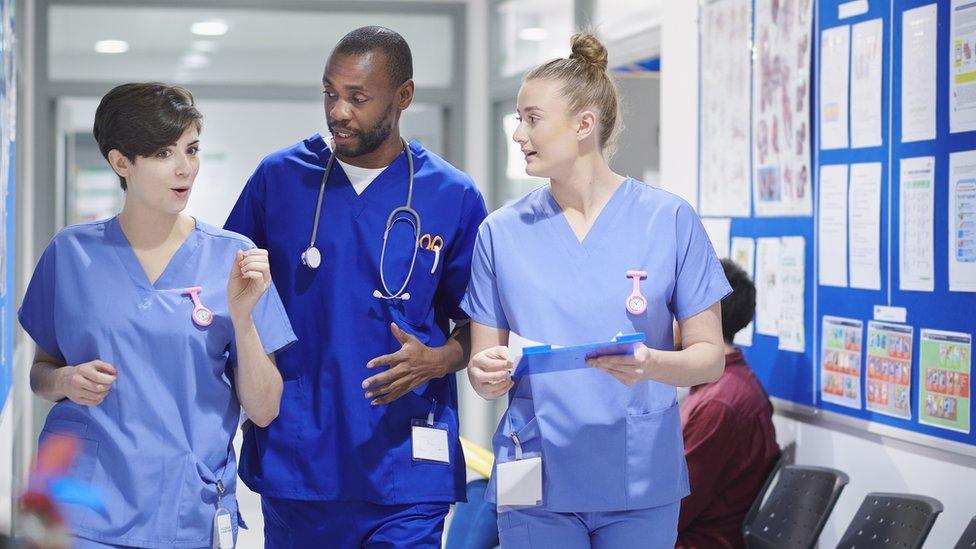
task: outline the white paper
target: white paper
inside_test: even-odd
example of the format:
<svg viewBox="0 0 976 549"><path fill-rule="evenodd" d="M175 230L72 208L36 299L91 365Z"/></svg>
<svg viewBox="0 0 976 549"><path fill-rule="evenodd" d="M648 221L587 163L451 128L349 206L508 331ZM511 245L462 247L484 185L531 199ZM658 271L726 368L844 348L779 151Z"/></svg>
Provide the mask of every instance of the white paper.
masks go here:
<svg viewBox="0 0 976 549"><path fill-rule="evenodd" d="M705 216L730 216L747 217L751 216L750 172L749 161L750 141L751 31L751 0L718 0L704 3L701 12L701 74L700 155L700 215Z"/></svg>
<svg viewBox="0 0 976 549"><path fill-rule="evenodd" d="M809 103L811 62L812 2L808 0L755 0L756 48L753 87L753 201L756 216L812 216L810 157L810 107Z"/></svg>
<svg viewBox="0 0 976 549"><path fill-rule="evenodd" d="M757 294L756 317L756 333L774 336L779 336L778 324L780 316L779 278L780 262L780 238L758 238L757 243L756 272L755 282Z"/></svg>
<svg viewBox="0 0 976 549"><path fill-rule="evenodd" d="M851 165L850 170L849 203L849 243L850 265L850 287L874 290L881 290L880 259L880 229L881 163L860 163Z"/></svg>
<svg viewBox="0 0 976 549"><path fill-rule="evenodd" d="M930 292L934 291L934 180L935 158L931 157L902 158L900 164L899 195L900 212L899 235L899 289L904 290L925 291Z"/></svg>
<svg viewBox="0 0 976 549"><path fill-rule="evenodd" d="M741 237L732 237L730 247L730 257L739 267L743 269L751 280L754 280L755 241L751 238ZM753 340L754 322L750 321L748 325L735 334L733 342L737 345L742 346L751 346Z"/></svg>
<svg viewBox="0 0 976 549"><path fill-rule="evenodd" d="M848 283L847 247L848 195L848 165L821 165L820 171L818 241L819 265L819 285L845 287Z"/></svg>
<svg viewBox="0 0 976 549"><path fill-rule="evenodd" d="M955 133L976 130L976 3L971 0L952 0L950 23L951 33L949 53L949 95L950 133Z"/></svg>
<svg viewBox="0 0 976 549"><path fill-rule="evenodd" d="M821 397L823 401L857 409L861 409L861 353L863 346L863 321L847 318L824 316L822 320L821 352L820 367L821 371L820 382Z"/></svg>
<svg viewBox="0 0 976 549"><path fill-rule="evenodd" d="M838 19L846 19L869 12L868 0L852 0L838 5Z"/></svg>
<svg viewBox="0 0 976 549"><path fill-rule="evenodd" d="M778 349L795 352L805 352L805 319L804 315L805 263L805 238L797 236L781 238L780 257L780 318L778 326L779 338Z"/></svg>
<svg viewBox="0 0 976 549"><path fill-rule="evenodd" d="M514 331L510 331L508 341L508 356L509 362L513 364L513 367L518 364L524 352L524 348L528 347L532 347L545 345L545 343L534 341L524 337Z"/></svg>
<svg viewBox="0 0 976 549"><path fill-rule="evenodd" d="M948 229L949 239L949 291L976 292L976 150L949 154L949 225Z"/></svg>
<svg viewBox="0 0 976 549"><path fill-rule="evenodd" d="M937 27L937 5L933 3L922 7L906 10L902 16L902 103L901 107L902 141L907 142L935 139L936 130L936 49Z"/></svg>
<svg viewBox="0 0 976 549"><path fill-rule="evenodd" d="M510 506L532 506L539 505L542 501L542 461L540 457L534 457L497 464L496 469L497 497L497 505L501 507Z"/></svg>
<svg viewBox="0 0 976 549"><path fill-rule="evenodd" d="M730 235L730 226L731 220L727 218L701 218L705 230L712 244L716 254L720 259L729 257Z"/></svg>
<svg viewBox="0 0 976 549"><path fill-rule="evenodd" d="M850 40L850 25L823 30L821 40L820 95L820 120L821 150L845 148L848 146L848 115Z"/></svg>
<svg viewBox="0 0 976 549"><path fill-rule="evenodd" d="M851 148L880 146L882 142L881 125L882 82L883 23L881 19L875 19L856 24L852 27L850 120L851 128Z"/></svg>

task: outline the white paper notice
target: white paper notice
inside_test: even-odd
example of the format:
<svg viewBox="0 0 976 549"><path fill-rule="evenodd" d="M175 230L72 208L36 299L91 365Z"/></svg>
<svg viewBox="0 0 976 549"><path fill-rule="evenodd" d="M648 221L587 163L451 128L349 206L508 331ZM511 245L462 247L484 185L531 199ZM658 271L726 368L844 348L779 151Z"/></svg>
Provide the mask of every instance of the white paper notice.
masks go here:
<svg viewBox="0 0 976 549"><path fill-rule="evenodd" d="M934 292L934 179L935 157L919 157L900 159L900 182L899 265L899 289L904 290L923 291Z"/></svg>
<svg viewBox="0 0 976 549"><path fill-rule="evenodd" d="M881 290L880 261L880 225L881 163L860 163L851 165L850 172L849 199L849 223L850 287L874 290Z"/></svg>
<svg viewBox="0 0 976 549"><path fill-rule="evenodd" d="M741 268L746 272L750 279L754 279L755 242L752 238L738 237L731 238L730 253L730 258ZM737 345L744 346L751 346L753 340L754 322L750 322L747 326L735 334L733 342Z"/></svg>
<svg viewBox="0 0 976 549"><path fill-rule="evenodd" d="M751 216L750 171L749 157L750 153L751 32L752 0L714 0L702 4L701 17L700 177L701 190L700 211L701 216L732 216L747 217Z"/></svg>
<svg viewBox="0 0 976 549"><path fill-rule="evenodd" d="M821 40L821 81L820 108L821 150L846 148L848 144L848 118L850 25L823 30Z"/></svg>
<svg viewBox="0 0 976 549"><path fill-rule="evenodd" d="M847 253L848 189L848 165L821 165L818 236L819 264L819 285L845 287L848 283Z"/></svg>
<svg viewBox="0 0 976 549"><path fill-rule="evenodd" d="M753 203L756 216L812 216L811 182L815 175L810 168L811 148L810 114L811 42L819 38L812 34L812 2L808 0L755 0L755 58L753 76L752 142L753 146Z"/></svg>
<svg viewBox="0 0 976 549"><path fill-rule="evenodd" d="M949 95L950 133L955 133L976 130L976 2L969 0L952 0L950 24L951 32L949 55Z"/></svg>
<svg viewBox="0 0 976 549"><path fill-rule="evenodd" d="M880 146L882 142L881 129L881 114L882 92L881 78L882 70L883 24L881 19L874 19L854 25L852 29L850 119L851 117L851 148Z"/></svg>
<svg viewBox="0 0 976 549"><path fill-rule="evenodd" d="M805 350L804 293L805 285L805 238L797 236L781 238L780 257L780 318L778 327L779 337L778 349L788 351L801 352Z"/></svg>
<svg viewBox="0 0 976 549"><path fill-rule="evenodd" d="M780 262L780 238L758 238L757 243L756 274L755 281L757 294L756 299L756 333L774 336L779 336L778 324L780 316L779 278Z"/></svg>
<svg viewBox="0 0 976 549"><path fill-rule="evenodd" d="M701 221L717 255L720 259L729 257L730 233L730 227L731 219L727 218L702 218Z"/></svg>
<svg viewBox="0 0 976 549"><path fill-rule="evenodd" d="M904 11L902 17L902 104L901 109L902 131L902 142L908 142L935 139L936 130L936 49L937 27L937 5L933 3L925 6Z"/></svg>
<svg viewBox="0 0 976 549"><path fill-rule="evenodd" d="M976 150L949 154L949 163L949 291L976 292Z"/></svg>

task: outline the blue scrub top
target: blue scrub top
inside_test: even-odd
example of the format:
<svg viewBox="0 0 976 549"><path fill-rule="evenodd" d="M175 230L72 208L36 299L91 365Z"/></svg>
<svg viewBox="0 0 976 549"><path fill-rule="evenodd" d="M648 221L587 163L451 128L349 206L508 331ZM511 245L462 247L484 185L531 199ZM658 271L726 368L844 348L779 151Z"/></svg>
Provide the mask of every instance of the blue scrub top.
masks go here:
<svg viewBox="0 0 976 549"><path fill-rule="evenodd" d="M676 196L628 178L615 191L581 243L546 186L491 214L479 231L473 260L471 281L462 306L475 322L511 331L531 340L570 346L609 339L618 333L645 332L648 347L664 350L673 349L672 318L685 319L706 309L732 291L698 217L689 205ZM648 380L629 388L601 370L587 368L522 377L509 393L510 403L492 440L497 463L514 459L513 431L518 434L525 456L543 455L543 509L559 512L596 512L648 508L679 501L689 491L675 387ZM628 270L645 270L649 277L641 282L641 293L649 300L645 313L630 315L625 303L632 290L632 279L625 277ZM494 474L486 498L495 502Z"/></svg>
<svg viewBox="0 0 976 549"><path fill-rule="evenodd" d="M101 405L88 407L63 399L50 410L41 435L41 441L54 432L78 438L80 452L68 474L79 482L87 484L106 500L104 513L73 505L64 506L74 534L105 543L149 547L209 547L214 514L217 508L217 480L221 480L226 490L222 503L230 512L237 532L236 466L232 440L241 415L234 386L235 337L227 306L226 289L236 251L255 247L245 237L198 222L155 283L151 285L116 218L103 221L72 226L59 232L44 251L28 287L19 314L20 323L41 349L72 366L98 359L115 366L118 376ZM259 299L252 316L266 353L275 353L296 340L274 286ZM212 324L202 328L192 322L193 301L182 289L201 285L200 301L215 314Z"/></svg>
<svg viewBox="0 0 976 549"><path fill-rule="evenodd" d="M471 255L478 226L487 214L483 198L469 177L415 142L409 144L414 156L415 181L412 205L421 217L421 234L440 236L445 245L435 263L435 252L421 247L407 289L410 300L375 298L373 292L381 287L379 271L384 229L390 212L407 201L407 159L403 152L358 196L338 163L334 165L325 193L316 244L322 255L322 265L314 271L301 263L301 254L309 245L320 185L330 151L319 134L265 158L249 180L225 226L247 235L269 250L272 272L300 342L277 358L286 383L279 419L265 429L252 429L245 435L240 475L247 485L264 496L305 500L360 500L385 505L463 500L465 468L458 437L456 380L454 374L430 381L386 406L370 406L361 382L384 369L364 366L372 358L401 349L389 328L392 321L430 347L445 344L448 319L466 319L459 304L469 280ZM411 420L425 418L433 407L436 421L447 425L451 464L412 461ZM384 264L387 285L394 293L406 279L416 242L412 228L401 221L390 232Z"/></svg>

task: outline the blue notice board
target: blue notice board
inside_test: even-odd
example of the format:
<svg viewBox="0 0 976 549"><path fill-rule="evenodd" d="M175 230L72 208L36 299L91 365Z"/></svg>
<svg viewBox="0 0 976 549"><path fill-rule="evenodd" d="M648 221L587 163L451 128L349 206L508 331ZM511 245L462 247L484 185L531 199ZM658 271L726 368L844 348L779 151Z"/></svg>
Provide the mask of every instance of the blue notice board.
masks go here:
<svg viewBox="0 0 976 549"><path fill-rule="evenodd" d="M950 64L955 62L953 54L973 56L971 43L967 53L960 53L966 47L951 47L951 0L896 0L864 2L865 11L844 12L857 4L839 0L814 0L811 42L810 148L813 173L813 217L734 217L731 222L731 236L753 237L802 236L806 241L805 285L804 298L805 350L801 353L778 350L778 338L755 334L752 345L742 350L772 397L901 429L976 446L976 429L972 377L968 381L969 398L958 401L967 403L971 425L968 433L919 422L919 400L925 381L920 374L921 329L941 330L976 335L976 292L949 291L950 219L949 154L976 149L976 131L950 133ZM859 164L876 163L881 165L880 222L880 289L874 290L819 285L818 228L819 173L822 166ZM848 147L821 150L820 73L822 31L879 19L883 31L881 65L881 145L851 148L851 113L848 107ZM907 313L904 324L913 328L910 418L869 411L866 400L868 322L875 319L875 306L903 307ZM901 225L900 170L902 158L934 157L933 259L934 263L934 291L901 290L900 229ZM936 13L935 96L935 131L932 137L903 143L902 117L903 25L905 11L931 5ZM821 329L824 316L849 318L863 322L859 409L823 401L820 390ZM757 5L770 3L752 0L754 42ZM797 6L805 0L784 0L775 4ZM856 61L850 58L849 71L856 71ZM699 158L700 165L710 159Z"/></svg>

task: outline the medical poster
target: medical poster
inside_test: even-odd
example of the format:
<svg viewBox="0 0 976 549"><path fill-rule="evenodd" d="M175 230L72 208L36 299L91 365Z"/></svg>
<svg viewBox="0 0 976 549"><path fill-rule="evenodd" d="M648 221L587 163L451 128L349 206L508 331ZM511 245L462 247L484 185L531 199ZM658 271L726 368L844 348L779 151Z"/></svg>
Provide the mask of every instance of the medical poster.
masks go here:
<svg viewBox="0 0 976 549"><path fill-rule="evenodd" d="M821 38L820 97L820 133L822 150L848 148L848 107L849 87L850 25L823 30Z"/></svg>
<svg viewBox="0 0 976 549"><path fill-rule="evenodd" d="M779 287L780 307L780 317L778 326L779 350L798 352L805 352L805 327L804 304L805 276L805 238L798 236L791 236L781 238L780 251L780 283Z"/></svg>
<svg viewBox="0 0 976 549"><path fill-rule="evenodd" d="M755 63L753 81L753 199L756 216L811 216L812 212L810 153L810 87L812 24L812 2L808 0L755 0Z"/></svg>
<svg viewBox="0 0 976 549"><path fill-rule="evenodd" d="M901 158L900 165L899 194L900 219L899 224L899 287L902 290L934 292L934 181L935 157Z"/></svg>
<svg viewBox="0 0 976 549"><path fill-rule="evenodd" d="M720 259L729 257L730 235L731 219L727 218L702 218L701 221L717 256Z"/></svg>
<svg viewBox="0 0 976 549"><path fill-rule="evenodd" d="M759 238L757 240L756 275L754 280L756 287L756 332L760 334L779 337L778 323L780 318L780 299L779 295L780 281L780 238Z"/></svg>
<svg viewBox="0 0 976 549"><path fill-rule="evenodd" d="M860 388L861 384L861 355L863 340L863 324L861 320L828 316L824 316L822 322L821 373L821 400L843 406L857 409L861 408Z"/></svg>
<svg viewBox="0 0 976 549"><path fill-rule="evenodd" d="M755 271L754 267L755 255L755 242L753 238L739 237L734 237L731 239L730 252L730 257L739 267L743 269L751 280L755 279ZM754 328L754 320L735 335L733 342L737 345L742 346L752 346Z"/></svg>
<svg viewBox="0 0 976 549"><path fill-rule="evenodd" d="M874 19L856 24L852 27L851 45L850 106L851 148L882 146L881 121L882 81L883 23L881 19Z"/></svg>
<svg viewBox="0 0 976 549"><path fill-rule="evenodd" d="M820 218L818 225L819 284L826 286L846 287L848 282L847 246L848 198L848 167L845 163L838 165L820 165L819 203L818 214Z"/></svg>
<svg viewBox="0 0 976 549"><path fill-rule="evenodd" d="M714 0L704 3L701 13L700 162L700 215L705 216L728 216L747 217L751 216L750 172L749 163L750 145L751 25L751 0Z"/></svg>
<svg viewBox="0 0 976 549"><path fill-rule="evenodd" d="M902 142L909 142L935 139L936 129L936 71L937 5L933 3L928 5L904 11L902 17L902 47L901 112Z"/></svg>
<svg viewBox="0 0 976 549"><path fill-rule="evenodd" d="M950 133L955 133L976 130L976 2L969 0L952 0L950 28L951 32L949 57L949 96Z"/></svg>
<svg viewBox="0 0 976 549"><path fill-rule="evenodd" d="M907 419L911 418L911 398L913 327L903 325L869 321L866 360L865 401L868 410L891 416Z"/></svg>
<svg viewBox="0 0 976 549"><path fill-rule="evenodd" d="M976 150L949 154L949 258L949 291L976 292Z"/></svg>
<svg viewBox="0 0 976 549"><path fill-rule="evenodd" d="M880 290L881 286L880 261L881 199L881 163L857 163L850 166L849 205L849 237L850 287L874 290Z"/></svg>
<svg viewBox="0 0 976 549"><path fill-rule="evenodd" d="M922 329L920 341L920 375L919 422L969 434L971 428L970 415L972 356L972 342L970 334L926 329Z"/></svg>

